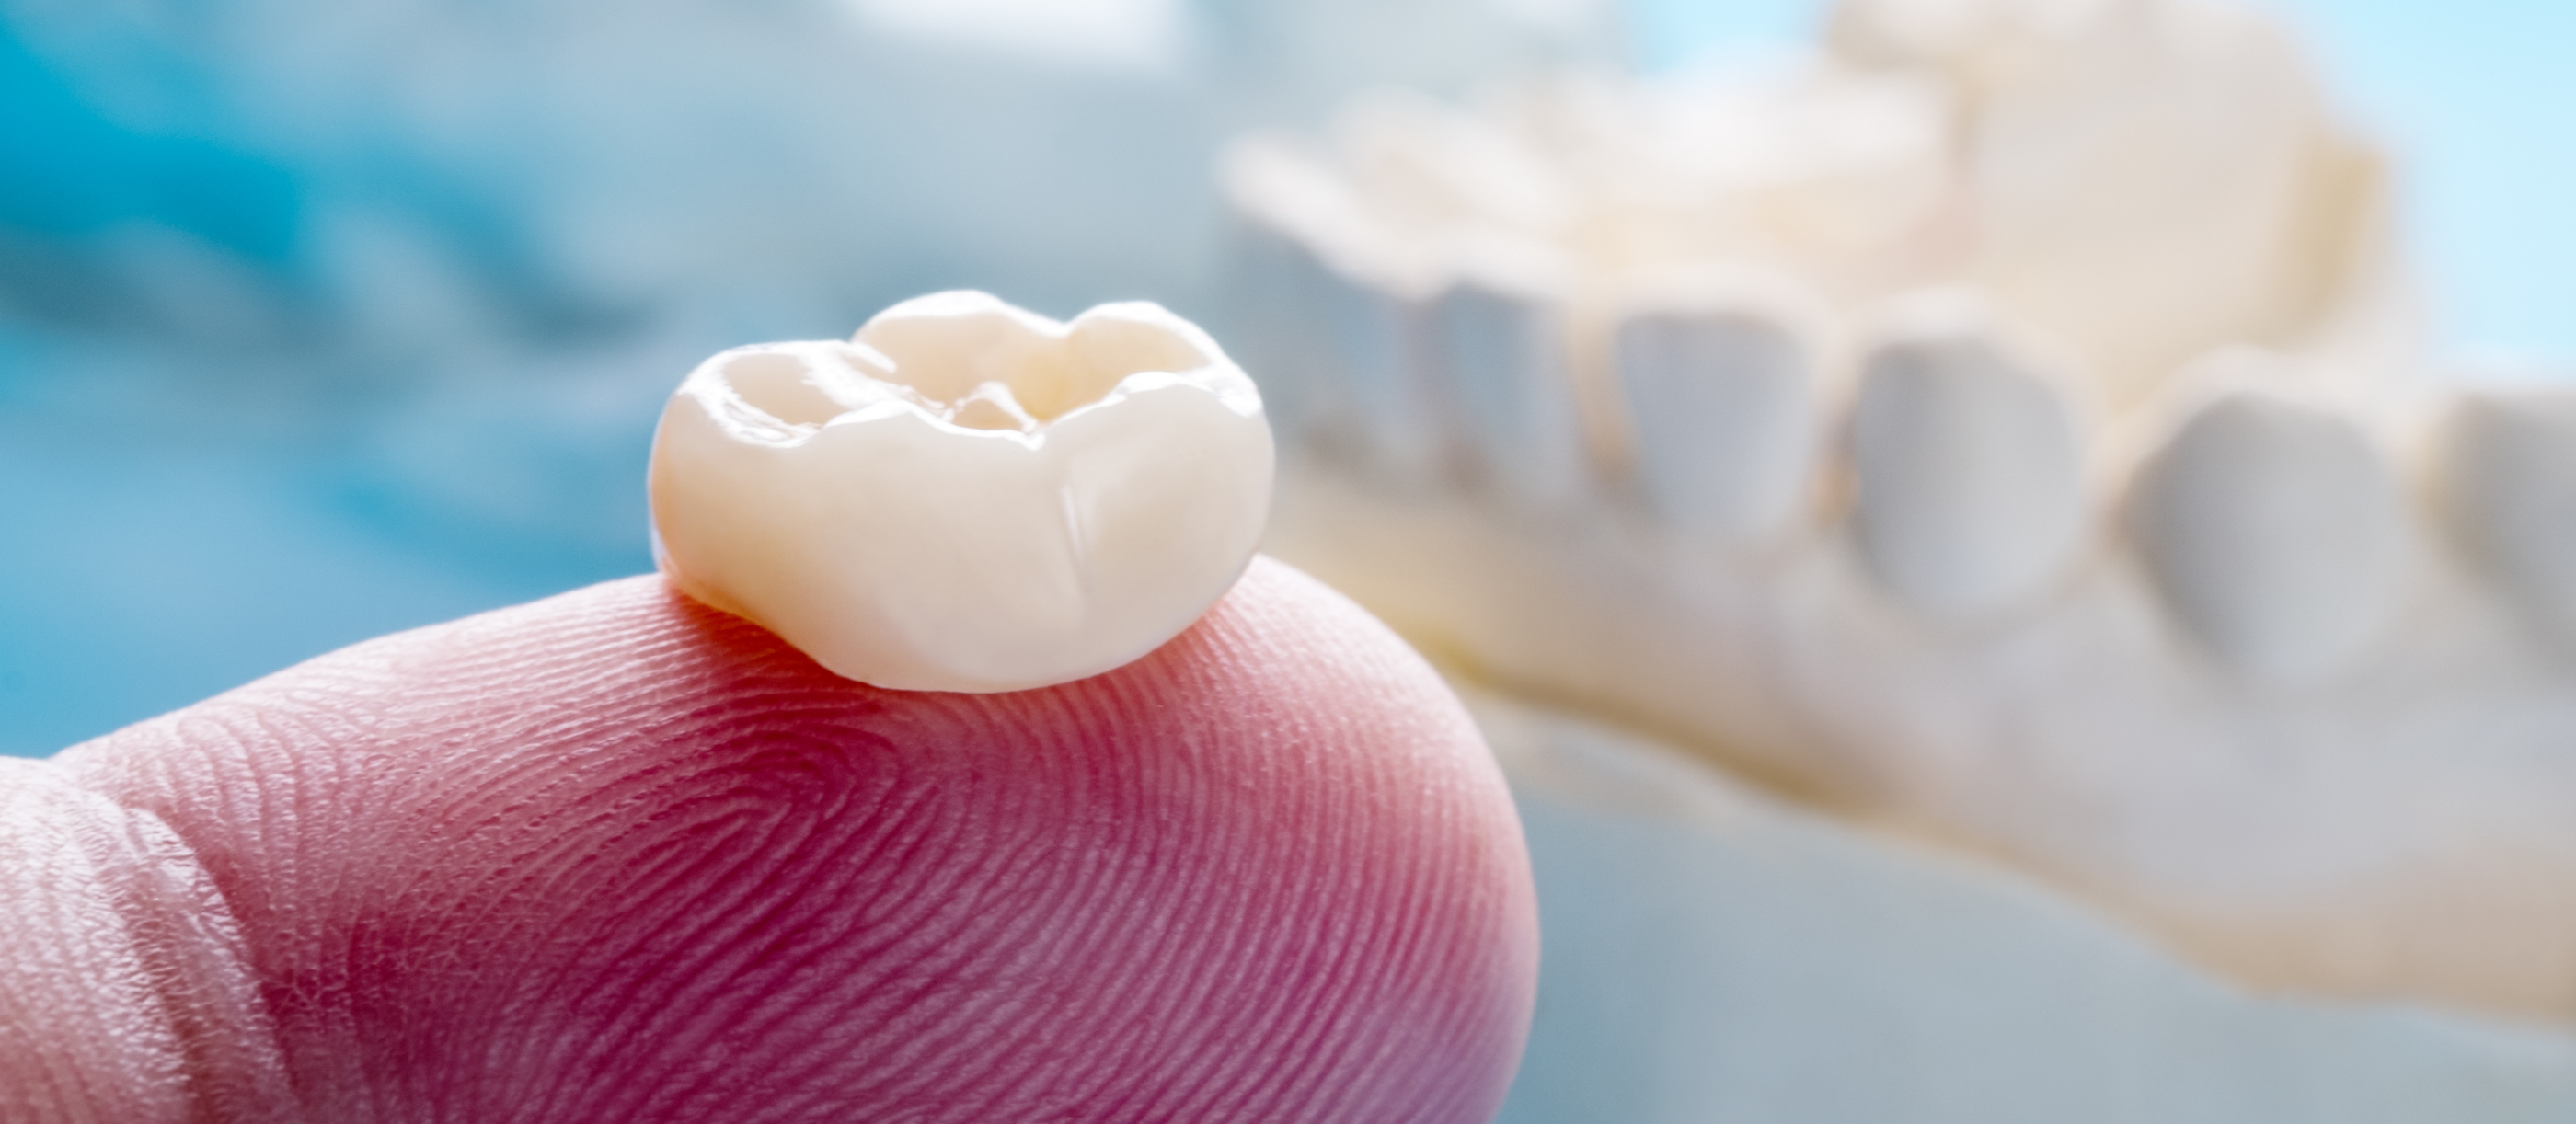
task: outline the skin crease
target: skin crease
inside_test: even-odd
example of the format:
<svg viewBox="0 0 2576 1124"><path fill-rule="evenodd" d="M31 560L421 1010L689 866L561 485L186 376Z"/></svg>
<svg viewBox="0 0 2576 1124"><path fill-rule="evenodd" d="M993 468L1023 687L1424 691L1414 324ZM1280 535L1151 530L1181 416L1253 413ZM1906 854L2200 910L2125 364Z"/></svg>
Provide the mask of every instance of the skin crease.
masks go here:
<svg viewBox="0 0 2576 1124"><path fill-rule="evenodd" d="M1192 629L1134 665L1075 684L999 696L888 692L833 677L764 631L640 577L356 646L0 777L0 1121L1487 1121L1499 1107L1528 1026L1536 974L1535 900L1516 818L1497 769L1461 708L1422 661L1358 608L1286 566L1258 558L1244 580Z"/></svg>

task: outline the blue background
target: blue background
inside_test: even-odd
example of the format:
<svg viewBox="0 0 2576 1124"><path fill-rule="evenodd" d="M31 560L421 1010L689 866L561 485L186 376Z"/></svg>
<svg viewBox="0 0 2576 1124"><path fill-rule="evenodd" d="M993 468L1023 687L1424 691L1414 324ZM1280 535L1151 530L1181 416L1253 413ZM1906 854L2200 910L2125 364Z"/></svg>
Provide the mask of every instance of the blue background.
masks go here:
<svg viewBox="0 0 2576 1124"><path fill-rule="evenodd" d="M95 59L39 53L0 9L0 293L0 509L0 753L43 754L359 639L648 569L640 472L657 399L696 356L778 330L777 322L712 315L673 325L564 298L511 212L397 151L361 154L361 175L450 234L458 270L513 311L507 358L460 361L456 351L342 348L334 294L310 267L302 240L318 204L309 170L242 140L240 106L205 59L124 45L120 64L152 85L156 112L141 124L76 80ZM2345 109L2400 154L2408 242L2451 350L2555 363L2576 356L2576 154L2575 5L2440 6L2384 0L2277 0L2302 28ZM1651 0L1632 7L1629 49L1647 69L1807 38L1815 15L1806 3ZM143 287L120 265L137 225L178 232L195 255ZM991 280L898 261L883 274L892 290ZM854 298L813 332L843 332L869 309Z"/></svg>

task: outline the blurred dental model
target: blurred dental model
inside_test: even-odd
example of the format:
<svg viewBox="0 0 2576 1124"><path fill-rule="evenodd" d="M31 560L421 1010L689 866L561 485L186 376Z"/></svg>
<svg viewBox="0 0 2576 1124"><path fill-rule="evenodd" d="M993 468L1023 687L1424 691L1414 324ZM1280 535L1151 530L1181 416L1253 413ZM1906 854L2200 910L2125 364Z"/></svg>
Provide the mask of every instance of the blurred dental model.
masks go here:
<svg viewBox="0 0 2576 1124"><path fill-rule="evenodd" d="M1475 113L1396 93L1349 104L1319 145L1267 134L1238 141L1222 170L1243 230L1236 351L1262 383L1287 450L1270 549L1346 590L1473 681L1661 734L1850 821L1988 856L2070 891L2242 986L2558 1019L2576 1008L2576 681L2569 660L2576 395L2433 387L2391 233L2382 160L2338 123L2285 34L2254 13L2190 0L1846 0L1813 60L1660 85L1568 76L1499 90Z"/></svg>

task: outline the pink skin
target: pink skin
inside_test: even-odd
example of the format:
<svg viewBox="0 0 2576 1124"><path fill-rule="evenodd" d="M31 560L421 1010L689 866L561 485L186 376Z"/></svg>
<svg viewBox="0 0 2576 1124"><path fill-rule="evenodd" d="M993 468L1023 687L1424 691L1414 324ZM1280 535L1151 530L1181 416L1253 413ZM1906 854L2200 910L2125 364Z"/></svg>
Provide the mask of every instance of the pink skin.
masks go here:
<svg viewBox="0 0 2576 1124"><path fill-rule="evenodd" d="M881 691L830 676L766 632L638 578L364 644L59 755L0 769L0 1119L410 1121L1486 1121L1499 1106L1528 1026L1536 971L1535 901L1515 816L1498 773L1465 715L1426 666L1378 623L1302 574L1262 559L1202 622L1142 662L1044 691L978 696Z"/></svg>

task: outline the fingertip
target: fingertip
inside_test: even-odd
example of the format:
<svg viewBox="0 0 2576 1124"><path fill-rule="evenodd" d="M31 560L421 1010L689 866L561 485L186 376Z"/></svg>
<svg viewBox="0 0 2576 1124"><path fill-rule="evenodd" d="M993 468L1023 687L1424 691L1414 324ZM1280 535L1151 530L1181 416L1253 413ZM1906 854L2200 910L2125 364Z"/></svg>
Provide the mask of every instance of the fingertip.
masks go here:
<svg viewBox="0 0 2576 1124"><path fill-rule="evenodd" d="M165 824L79 787L53 763L0 758L0 1111L10 1119L155 1121L282 1119L291 1103L280 1058L245 956L241 935L195 857Z"/></svg>
<svg viewBox="0 0 2576 1124"><path fill-rule="evenodd" d="M1358 608L1288 567L1261 559L1206 619L1165 648L1109 675L1039 691L980 696L883 692L829 675L764 631L639 578L367 644L64 755L66 773L170 824L198 854L241 925L294 1080L324 1115L401 1105L470 1118L543 1105L555 1119L723 1119L753 1098L790 1091L819 1118L998 1119L1053 1104L1077 1119L1485 1119L1498 1106L1526 1030L1536 965L1535 904L1508 794L1463 711L1422 661Z"/></svg>

